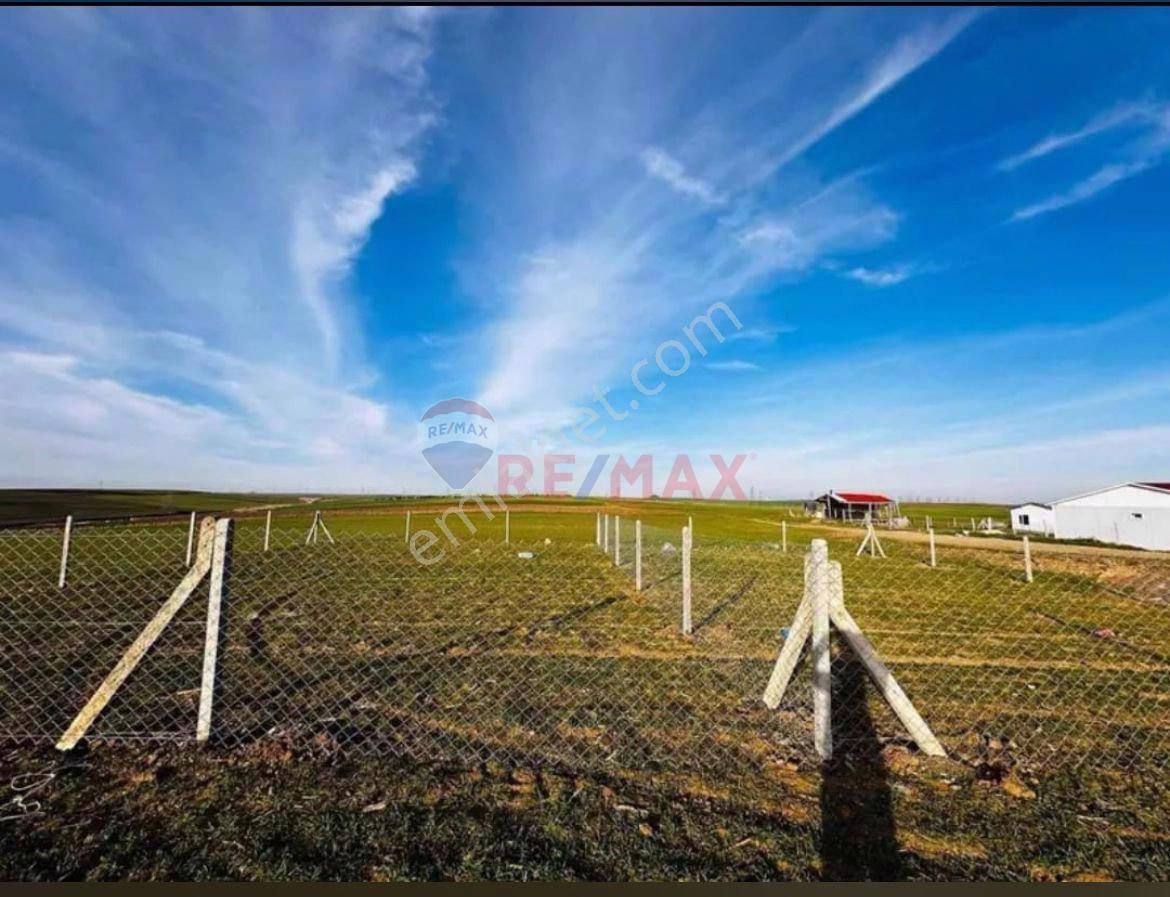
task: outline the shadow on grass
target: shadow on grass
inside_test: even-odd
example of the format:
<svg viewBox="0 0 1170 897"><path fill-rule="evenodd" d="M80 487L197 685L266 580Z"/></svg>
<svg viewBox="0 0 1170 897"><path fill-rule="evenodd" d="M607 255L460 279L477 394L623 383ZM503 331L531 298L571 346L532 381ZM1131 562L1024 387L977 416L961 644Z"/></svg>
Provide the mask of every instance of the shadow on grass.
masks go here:
<svg viewBox="0 0 1170 897"><path fill-rule="evenodd" d="M734 606L750 591L756 580L757 576L751 576L741 587L730 593L722 600L696 624L693 631L697 631L711 624L720 614Z"/></svg>
<svg viewBox="0 0 1170 897"><path fill-rule="evenodd" d="M843 650L834 666L832 701L834 756L822 766L823 779L821 791L822 830L821 853L823 880L870 881L901 880L903 872L896 836L890 784L880 742L867 703L868 684L862 663L843 645Z"/></svg>

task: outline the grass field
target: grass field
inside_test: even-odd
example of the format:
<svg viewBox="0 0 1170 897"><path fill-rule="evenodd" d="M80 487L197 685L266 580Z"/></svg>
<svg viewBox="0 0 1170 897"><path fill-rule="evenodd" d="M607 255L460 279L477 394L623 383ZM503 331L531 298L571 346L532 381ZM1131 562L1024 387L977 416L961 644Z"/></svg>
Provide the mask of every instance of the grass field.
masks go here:
<svg viewBox="0 0 1170 897"><path fill-rule="evenodd" d="M213 749L104 744L62 760L40 741L3 755L2 775L52 768L62 773L36 795L49 810L0 830L4 877L224 876L417 877L1114 877L1163 878L1170 873L1170 807L1164 782L1170 742L1170 575L1162 558L1037 554L1035 582L1025 583L1018 551L947 546L931 570L924 544L886 540L887 559L855 558L857 528L810 525L783 503L570 502L533 498L511 503L511 546L503 545L504 520L472 514L473 535L452 524L462 543L434 568L413 563L405 547L405 508L412 508L412 527L432 526L444 503L422 501L328 509L324 516L337 543L303 544L312 508L277 509L270 551L262 552L263 514L239 515ZM68 589L55 589L60 534L21 532L18 552L0 541L0 637L6 638L0 721L6 731L50 740L59 733L182 573L187 528L182 524L77 530ZM928 760L913 749L842 644L835 646L834 693L837 758L822 767L811 754L811 687L806 661L779 711L769 712L758 699L802 591L802 552L812 538L826 538L843 567L847 603L952 756ZM104 715L94 733L108 737L189 739L202 651L204 606L193 599ZM679 633L681 582L677 545L689 516L695 525L693 635ZM620 567L592 546L598 510L623 514ZM643 520L645 591L633 592L633 519ZM780 521L786 521L789 553L779 551Z"/></svg>
<svg viewBox="0 0 1170 897"><path fill-rule="evenodd" d="M167 492L143 490L115 491L61 489L57 490L0 490L0 524L63 520L69 514L77 520L83 520L152 515L223 511L246 506L276 503L286 504L297 500L296 496L191 492Z"/></svg>

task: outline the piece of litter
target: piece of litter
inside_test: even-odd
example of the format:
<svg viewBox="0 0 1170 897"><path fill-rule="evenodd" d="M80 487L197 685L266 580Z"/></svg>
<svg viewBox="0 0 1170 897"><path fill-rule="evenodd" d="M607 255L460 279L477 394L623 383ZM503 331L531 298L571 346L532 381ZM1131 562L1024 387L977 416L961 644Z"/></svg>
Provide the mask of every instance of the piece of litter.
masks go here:
<svg viewBox="0 0 1170 897"><path fill-rule="evenodd" d="M370 804L362 808L362 813L371 813L384 811L388 805L386 801L382 801L376 803Z"/></svg>
<svg viewBox="0 0 1170 897"><path fill-rule="evenodd" d="M629 804L615 804L613 809L617 812L626 813L640 817L645 817L649 815L649 811Z"/></svg>
<svg viewBox="0 0 1170 897"><path fill-rule="evenodd" d="M672 553L676 551L675 547L670 543L666 543L662 546L661 551L663 553Z"/></svg>
<svg viewBox="0 0 1170 897"><path fill-rule="evenodd" d="M532 559L536 556L532 551L522 551L517 553L517 557L521 559Z"/></svg>

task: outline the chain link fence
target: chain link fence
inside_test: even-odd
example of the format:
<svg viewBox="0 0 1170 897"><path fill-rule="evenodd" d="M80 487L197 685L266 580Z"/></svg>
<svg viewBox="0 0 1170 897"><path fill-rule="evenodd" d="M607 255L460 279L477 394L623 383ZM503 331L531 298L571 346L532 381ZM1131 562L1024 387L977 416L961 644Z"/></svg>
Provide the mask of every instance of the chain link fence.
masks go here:
<svg viewBox="0 0 1170 897"><path fill-rule="evenodd" d="M601 544L583 526L581 538L538 539L513 522L511 542L474 538L449 547L440 564L419 565L401 536L346 532L306 543L306 531L238 520L223 569L218 639L207 639L208 608L217 575L209 566L83 733L93 739L194 739L201 696L210 703L210 741L230 748L276 738L418 758L744 775L814 750L816 652L805 644L798 609L823 571L839 584L836 598L948 756L972 763L1012 762L1037 770L1070 767L1163 774L1170 754L1170 563L1141 553L1052 549L1034 554L1030 582L1021 551L938 545L933 566L928 542L883 539L880 553L855 553L863 533L826 530L828 555L809 562L809 544L778 528L776 542L750 544L693 533L689 552L682 532L628 519L607 520ZM72 532L63 587L61 531L22 530L0 533L0 738L58 741L189 574L187 526L80 527ZM829 622L828 651L831 741L840 751L864 742L914 744L913 734L891 706L882 678L835 616ZM774 708L762 699L785 643L800 638L792 677ZM206 653L213 641L219 650L208 681Z"/></svg>

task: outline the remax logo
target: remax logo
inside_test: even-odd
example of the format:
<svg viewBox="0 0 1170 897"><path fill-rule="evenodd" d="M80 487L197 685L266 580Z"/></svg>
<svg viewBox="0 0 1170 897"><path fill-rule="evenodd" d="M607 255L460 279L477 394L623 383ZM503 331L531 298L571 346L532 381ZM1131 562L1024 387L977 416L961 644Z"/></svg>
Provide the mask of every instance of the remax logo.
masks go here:
<svg viewBox="0 0 1170 897"><path fill-rule="evenodd" d="M459 398L449 398L429 407L420 420L420 430L423 448L422 453L427 462L451 488L462 488L481 470L494 453L497 443L496 425L491 413L477 402Z"/></svg>

